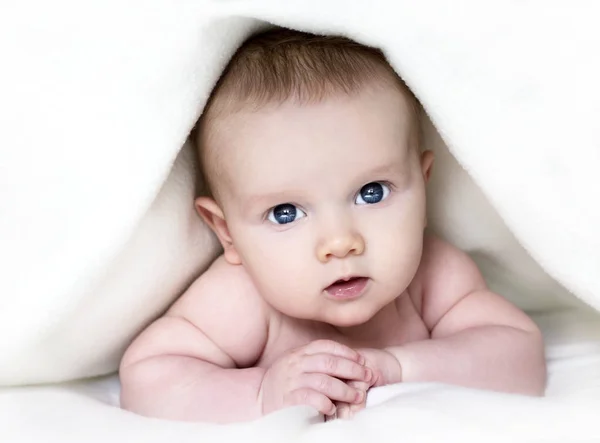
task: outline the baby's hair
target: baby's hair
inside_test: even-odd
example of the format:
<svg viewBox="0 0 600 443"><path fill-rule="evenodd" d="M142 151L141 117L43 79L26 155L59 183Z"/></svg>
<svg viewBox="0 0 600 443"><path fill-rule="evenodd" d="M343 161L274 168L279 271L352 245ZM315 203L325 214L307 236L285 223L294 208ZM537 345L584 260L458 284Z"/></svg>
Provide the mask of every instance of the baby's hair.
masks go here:
<svg viewBox="0 0 600 443"><path fill-rule="evenodd" d="M201 166L207 164L207 146L211 137L210 124L220 117L245 109L259 110L262 106L293 100L301 104L315 103L335 94L352 95L368 84L380 84L394 86L405 94L413 111L414 129L418 134L419 106L417 100L387 61L381 50L361 44L342 36L323 36L282 28L276 28L252 36L242 44L232 57L212 91L201 117L192 135L198 146ZM202 167L207 184L214 180L214 164L209 168ZM210 184L203 191L210 193ZM210 160L216 160L213 154Z"/></svg>

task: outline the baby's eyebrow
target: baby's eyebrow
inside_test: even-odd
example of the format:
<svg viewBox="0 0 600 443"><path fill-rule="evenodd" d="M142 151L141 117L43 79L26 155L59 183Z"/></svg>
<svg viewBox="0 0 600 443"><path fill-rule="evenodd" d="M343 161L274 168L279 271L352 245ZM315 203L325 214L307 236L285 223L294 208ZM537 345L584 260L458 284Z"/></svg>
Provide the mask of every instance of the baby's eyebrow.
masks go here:
<svg viewBox="0 0 600 443"><path fill-rule="evenodd" d="M294 200L294 193L279 191L275 192L269 193L245 193L240 196L242 203L242 211L246 213L251 211L257 207L270 207L274 205L286 203Z"/></svg>
<svg viewBox="0 0 600 443"><path fill-rule="evenodd" d="M278 204L291 203L296 203L303 200L306 196L306 190L297 188L265 193L250 189L245 189L238 194L242 213L246 214L261 209L268 209ZM397 162L387 162L365 170L364 173L348 181L349 185L354 181L354 186L358 188L370 181L381 179L388 174L400 172Z"/></svg>
<svg viewBox="0 0 600 443"><path fill-rule="evenodd" d="M368 170L367 174L370 175L375 175L384 174L396 171L399 168L393 163L385 163L369 170Z"/></svg>
<svg viewBox="0 0 600 443"><path fill-rule="evenodd" d="M382 179L391 174L396 175L400 173L404 174L404 172L397 162L390 162L381 164L369 169L365 170L361 175L357 177L356 183L363 185L370 181Z"/></svg>

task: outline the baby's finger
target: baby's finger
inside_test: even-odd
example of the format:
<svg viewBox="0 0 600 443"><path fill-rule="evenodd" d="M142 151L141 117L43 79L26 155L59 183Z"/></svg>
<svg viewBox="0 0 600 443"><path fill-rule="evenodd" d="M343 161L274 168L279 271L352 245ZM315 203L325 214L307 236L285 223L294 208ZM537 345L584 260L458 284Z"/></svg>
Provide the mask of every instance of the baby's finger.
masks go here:
<svg viewBox="0 0 600 443"><path fill-rule="evenodd" d="M358 390L350 386L344 382L336 378L320 373L309 373L301 376L299 381L302 387L311 389L321 393L333 401L340 401L350 403L362 403L365 399L366 395L365 391Z"/></svg>
<svg viewBox="0 0 600 443"><path fill-rule="evenodd" d="M335 414L336 408L333 403L328 397L321 393L309 388L301 388L293 391L288 394L286 404L290 406L299 405L303 405L312 407L322 414L330 416Z"/></svg>
<svg viewBox="0 0 600 443"><path fill-rule="evenodd" d="M310 343L304 347L304 355L325 354L331 354L335 356L343 357L361 364L364 364L365 360L363 356L353 349L337 342L330 340L317 340Z"/></svg>
<svg viewBox="0 0 600 443"><path fill-rule="evenodd" d="M366 394L364 398L361 402L356 402L348 405L348 410L343 412L346 414L346 418L350 418L354 416L358 412L366 407L366 399L367 401ZM370 385L364 382L360 381L351 381L347 383L355 389L362 390L366 393L370 387Z"/></svg>
<svg viewBox="0 0 600 443"><path fill-rule="evenodd" d="M361 402L363 403L349 405L348 410L348 418L352 417L357 413L366 407L366 402Z"/></svg>
<svg viewBox="0 0 600 443"><path fill-rule="evenodd" d="M350 380L346 383L350 386L358 390L366 391L372 386L367 382L359 380Z"/></svg>
<svg viewBox="0 0 600 443"><path fill-rule="evenodd" d="M339 419L350 419L354 417L360 410L364 409L364 404L359 405L355 404L350 405L348 404L341 404L341 403L337 405L336 413L335 417Z"/></svg>
<svg viewBox="0 0 600 443"><path fill-rule="evenodd" d="M320 373L329 375L340 379L349 380L360 380L368 383L372 376L372 370L356 362L343 357L325 353L318 354L308 355L303 358L299 369L306 373Z"/></svg>
<svg viewBox="0 0 600 443"><path fill-rule="evenodd" d="M339 419L347 419L351 417L350 409L350 405L346 403L341 402L336 404L336 418Z"/></svg>

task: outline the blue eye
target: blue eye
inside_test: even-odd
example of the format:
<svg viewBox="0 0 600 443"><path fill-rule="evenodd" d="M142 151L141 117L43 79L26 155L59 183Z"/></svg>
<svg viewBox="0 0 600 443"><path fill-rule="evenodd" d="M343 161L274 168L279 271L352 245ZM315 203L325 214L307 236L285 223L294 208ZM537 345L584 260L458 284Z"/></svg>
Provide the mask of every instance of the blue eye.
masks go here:
<svg viewBox="0 0 600 443"><path fill-rule="evenodd" d="M360 205L367 204L374 204L386 199L390 192L390 190L388 186L380 182L372 182L363 186L359 192L356 198L355 203Z"/></svg>
<svg viewBox="0 0 600 443"><path fill-rule="evenodd" d="M278 205L269 211L268 220L276 224L282 225L290 223L295 221L306 216L306 214L295 206L287 203Z"/></svg>

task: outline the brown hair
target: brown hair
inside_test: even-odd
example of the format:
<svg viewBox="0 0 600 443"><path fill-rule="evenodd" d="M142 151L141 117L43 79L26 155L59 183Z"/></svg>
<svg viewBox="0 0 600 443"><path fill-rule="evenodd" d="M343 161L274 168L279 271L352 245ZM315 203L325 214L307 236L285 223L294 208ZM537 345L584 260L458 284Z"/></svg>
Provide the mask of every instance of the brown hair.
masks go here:
<svg viewBox="0 0 600 443"><path fill-rule="evenodd" d="M377 82L396 87L406 95L414 112L415 125L418 119L419 107L416 99L390 65L381 50L360 44L342 36L323 36L282 28L276 28L253 36L246 40L235 53L222 73L207 102L203 113L192 135L198 144L200 164L206 164L207 151L206 146L210 137L209 123L217 117L249 107L256 110L269 103L281 103L291 98L301 104L317 102L335 93L353 94L367 83ZM207 174L206 181L213 182L214 174Z"/></svg>

